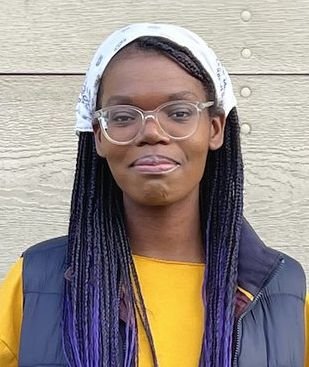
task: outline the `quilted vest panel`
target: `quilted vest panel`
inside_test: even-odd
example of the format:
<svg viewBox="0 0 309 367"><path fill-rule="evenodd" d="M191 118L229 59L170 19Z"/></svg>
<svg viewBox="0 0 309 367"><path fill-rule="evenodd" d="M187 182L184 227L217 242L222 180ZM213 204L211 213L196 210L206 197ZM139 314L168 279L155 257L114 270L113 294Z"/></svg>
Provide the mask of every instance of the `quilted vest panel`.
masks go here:
<svg viewBox="0 0 309 367"><path fill-rule="evenodd" d="M236 359L234 366L245 367L304 367L305 341L305 326L304 313L306 290L305 283L305 276L302 268L295 260L283 254L283 262L275 277L264 287L256 300L240 320L238 330L239 354Z"/></svg>
<svg viewBox="0 0 309 367"><path fill-rule="evenodd" d="M46 366L61 367L67 366L64 355L62 345L62 335L61 324L63 307L62 306L64 280L63 276L65 267L65 257L67 237L60 237L34 246L30 248L24 253L23 268L24 315L23 319L20 343L19 367L41 367Z"/></svg>

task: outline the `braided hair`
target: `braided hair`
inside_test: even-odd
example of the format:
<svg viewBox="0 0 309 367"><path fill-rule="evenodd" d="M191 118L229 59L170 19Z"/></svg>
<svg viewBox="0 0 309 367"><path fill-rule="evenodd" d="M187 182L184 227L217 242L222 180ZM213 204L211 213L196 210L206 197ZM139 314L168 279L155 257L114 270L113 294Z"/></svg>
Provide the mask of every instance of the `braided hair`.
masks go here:
<svg viewBox="0 0 309 367"><path fill-rule="evenodd" d="M158 367L158 363L152 335L125 227L122 193L115 181L105 159L98 156L96 152L93 133L84 132L80 133L75 177L72 195L67 254L67 267L64 295L63 328L63 346L68 364L72 367L127 367L138 366L138 341L137 318L140 318L149 342L154 367ZM240 141L239 123L236 108L233 108L227 117L223 145L219 150L209 152L204 174L200 184L200 199L201 227L205 249L205 273L202 292L205 311L205 324L199 367L232 367L232 346L235 296L237 285L238 251L243 211L243 168ZM215 104L209 110L210 116L224 112L217 102L213 82L200 63L187 48L181 47L166 39L158 37L141 37L124 48L120 53L141 50L145 52L157 52L171 58L191 75L201 81L210 100L214 100ZM120 325L125 317L125 325L123 336Z"/></svg>

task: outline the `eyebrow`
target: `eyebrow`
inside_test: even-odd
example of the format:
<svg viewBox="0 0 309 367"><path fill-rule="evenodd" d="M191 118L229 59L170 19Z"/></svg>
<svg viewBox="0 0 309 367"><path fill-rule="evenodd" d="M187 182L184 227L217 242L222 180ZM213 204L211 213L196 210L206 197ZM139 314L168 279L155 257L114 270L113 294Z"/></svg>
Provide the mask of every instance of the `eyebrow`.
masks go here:
<svg viewBox="0 0 309 367"><path fill-rule="evenodd" d="M115 95L116 96L112 96L107 100L106 105L126 104L132 104L133 100L133 98L127 96ZM177 100L186 99L190 100L190 96L191 98L193 97L199 99L197 95L192 92L188 91L180 91L182 92L173 93L167 96L167 100L170 101Z"/></svg>

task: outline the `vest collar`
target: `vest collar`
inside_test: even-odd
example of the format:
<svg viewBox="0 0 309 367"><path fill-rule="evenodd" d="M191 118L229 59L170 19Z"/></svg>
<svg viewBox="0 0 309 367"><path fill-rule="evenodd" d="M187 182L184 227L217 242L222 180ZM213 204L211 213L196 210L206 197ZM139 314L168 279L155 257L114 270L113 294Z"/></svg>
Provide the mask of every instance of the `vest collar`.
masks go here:
<svg viewBox="0 0 309 367"><path fill-rule="evenodd" d="M266 246L258 236L246 219L244 219L241 231L239 254L238 279L238 285L250 293L255 297L266 284L271 276L282 260L282 254L279 252Z"/></svg>

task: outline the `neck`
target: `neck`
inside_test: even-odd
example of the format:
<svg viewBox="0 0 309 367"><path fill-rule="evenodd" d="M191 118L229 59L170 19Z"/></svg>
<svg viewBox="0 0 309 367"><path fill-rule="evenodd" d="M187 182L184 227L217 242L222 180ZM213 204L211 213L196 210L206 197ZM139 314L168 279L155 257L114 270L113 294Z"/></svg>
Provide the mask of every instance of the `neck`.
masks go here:
<svg viewBox="0 0 309 367"><path fill-rule="evenodd" d="M126 224L130 242L131 249L133 254L167 260L191 262L204 262L204 256L200 224L200 217L198 192L194 192L188 197L181 201L165 206L147 206L134 202L129 198L124 195L124 205L126 217Z"/></svg>

